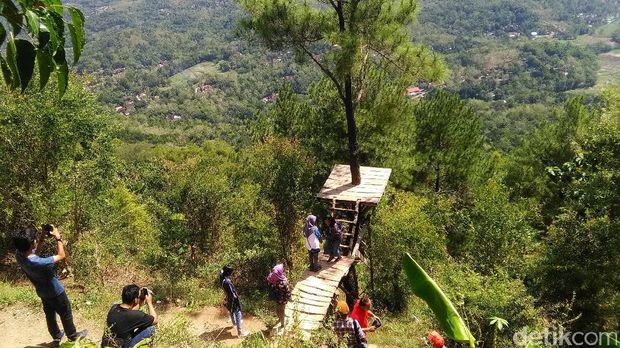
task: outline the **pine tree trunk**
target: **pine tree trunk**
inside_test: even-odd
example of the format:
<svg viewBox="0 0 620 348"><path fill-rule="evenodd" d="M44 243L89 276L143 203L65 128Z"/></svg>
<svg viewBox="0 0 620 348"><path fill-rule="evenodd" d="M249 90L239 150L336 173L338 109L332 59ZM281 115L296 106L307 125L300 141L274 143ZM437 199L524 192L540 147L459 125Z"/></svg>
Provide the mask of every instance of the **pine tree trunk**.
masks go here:
<svg viewBox="0 0 620 348"><path fill-rule="evenodd" d="M357 140L357 131L354 112L351 77L347 75L345 82L345 109L346 115L348 132L347 130L350 161L350 167L352 183L354 185L359 185L361 181L360 165Z"/></svg>

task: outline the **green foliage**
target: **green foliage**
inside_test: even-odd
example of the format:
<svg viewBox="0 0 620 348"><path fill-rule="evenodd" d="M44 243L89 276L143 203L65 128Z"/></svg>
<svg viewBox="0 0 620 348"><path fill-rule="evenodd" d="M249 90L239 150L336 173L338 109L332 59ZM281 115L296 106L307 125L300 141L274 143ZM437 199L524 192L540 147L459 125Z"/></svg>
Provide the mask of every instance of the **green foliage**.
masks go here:
<svg viewBox="0 0 620 348"><path fill-rule="evenodd" d="M442 190L456 190L474 180L477 167L481 161L483 148L483 139L480 128L480 120L471 107L457 96L448 95L444 92L440 92L435 96L424 100L419 103L414 111L417 125L417 136L415 144L417 164L414 177L415 181L427 183L436 193Z"/></svg>
<svg viewBox="0 0 620 348"><path fill-rule="evenodd" d="M530 255L536 248L535 232L527 222L531 217L527 205L510 202L508 190L495 180L490 180L475 189L472 193L472 201L459 201L447 210L440 209L435 213L446 219L443 223L447 232L449 251L452 256L466 259L468 264L481 274L491 274L503 270L511 274L518 274L523 275L528 265L528 259L523 255Z"/></svg>
<svg viewBox="0 0 620 348"><path fill-rule="evenodd" d="M386 197L387 204L381 205L371 226L373 244L370 254L376 267L373 292L376 299L381 301L392 310L404 310L407 304L406 290L408 286L402 270L402 263L400 255L407 252L425 264L434 264L447 259L447 253L445 245L445 238L441 231L434 226L433 222L425 211L430 203L428 199L404 192L395 192Z"/></svg>
<svg viewBox="0 0 620 348"><path fill-rule="evenodd" d="M0 102L0 181L3 188L2 193L0 220L3 240L19 226L31 224L36 226L42 223L71 224L78 232L90 224L88 200L93 199L108 185L113 167L110 157L112 132L110 116L95 102L94 97L76 82L61 101L48 89L20 94L6 92Z"/></svg>
<svg viewBox="0 0 620 348"><path fill-rule="evenodd" d="M33 288L16 287L9 283L4 282L0 282L0 308L5 308L12 305L17 304L27 304L33 307L40 306L40 300Z"/></svg>
<svg viewBox="0 0 620 348"><path fill-rule="evenodd" d="M273 210L275 224L278 234L277 245L271 246L278 251L279 257L286 261L288 267L293 267L293 259L292 254L295 247L299 248L300 235L299 224L303 219L307 203L314 194L310 189L312 171L311 167L312 162L301 150L297 144L284 140L273 139L249 149L242 157L242 165L251 181L260 185L262 197L268 200Z"/></svg>
<svg viewBox="0 0 620 348"><path fill-rule="evenodd" d="M73 64L77 63L85 44L85 32L84 15L80 10L72 6L64 6L60 1L46 0L37 2L21 0L16 1L8 0L0 4L0 14L14 30L8 32L8 38L5 57L0 56L0 63L6 85L13 90L21 88L22 93L29 84L37 64L40 76L40 87L44 88L51 73L56 71L58 78L58 91L60 98L64 95L67 89L69 74L65 50L65 27L69 30L74 58ZM0 44L3 44L7 34L5 27L0 23ZM22 28L26 29L28 40L14 38L20 33ZM71 23L66 23L63 17L66 10L71 19Z"/></svg>

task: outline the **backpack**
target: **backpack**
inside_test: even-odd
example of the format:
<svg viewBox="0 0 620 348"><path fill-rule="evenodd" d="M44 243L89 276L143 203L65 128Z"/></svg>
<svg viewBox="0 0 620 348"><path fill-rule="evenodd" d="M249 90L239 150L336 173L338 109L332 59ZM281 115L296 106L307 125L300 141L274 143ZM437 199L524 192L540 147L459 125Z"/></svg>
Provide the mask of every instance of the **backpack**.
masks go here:
<svg viewBox="0 0 620 348"><path fill-rule="evenodd" d="M357 320L353 319L353 322L354 332L356 340L356 346L355 344L354 348L368 348L368 343L363 341L361 337L358 335L358 331L360 330L359 322Z"/></svg>

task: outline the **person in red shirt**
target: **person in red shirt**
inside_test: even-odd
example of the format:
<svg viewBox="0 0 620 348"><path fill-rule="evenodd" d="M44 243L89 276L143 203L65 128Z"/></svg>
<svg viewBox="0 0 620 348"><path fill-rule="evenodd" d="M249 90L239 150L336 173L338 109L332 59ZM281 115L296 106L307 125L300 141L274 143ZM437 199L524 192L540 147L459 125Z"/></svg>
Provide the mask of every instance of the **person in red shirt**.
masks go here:
<svg viewBox="0 0 620 348"><path fill-rule="evenodd" d="M379 318L372 312L370 310L372 304L370 299L367 295L363 295L355 304L353 309L351 313L351 317L359 322L361 327L364 332L374 332L377 328L373 325L369 326L368 322L368 318L371 318L373 321Z"/></svg>

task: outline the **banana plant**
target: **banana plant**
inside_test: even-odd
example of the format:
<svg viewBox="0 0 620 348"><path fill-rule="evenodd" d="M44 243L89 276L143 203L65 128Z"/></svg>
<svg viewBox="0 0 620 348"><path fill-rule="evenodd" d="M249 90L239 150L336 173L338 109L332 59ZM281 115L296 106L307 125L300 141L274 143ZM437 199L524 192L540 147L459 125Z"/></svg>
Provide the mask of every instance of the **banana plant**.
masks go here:
<svg viewBox="0 0 620 348"><path fill-rule="evenodd" d="M461 343L469 343L470 347L475 348L475 340L472 334L454 306L438 285L420 266L411 256L410 254L406 253L403 258L403 267L409 281L409 284L414 294L424 300L434 313L442 329L449 338Z"/></svg>
<svg viewBox="0 0 620 348"><path fill-rule="evenodd" d="M493 337L492 346L493 348L497 347L497 333L503 331L504 327L508 327L508 321L502 318L496 317L492 317L488 319L490 320L489 324L494 327L493 333Z"/></svg>
<svg viewBox="0 0 620 348"><path fill-rule="evenodd" d="M605 333L600 336L601 337L601 341L599 343L599 347L604 348L620 348L620 343L617 339L617 337L612 337L609 333Z"/></svg>
<svg viewBox="0 0 620 348"><path fill-rule="evenodd" d="M60 348L97 348L97 345L93 343L86 339L77 339L79 340L73 342L69 341L65 342L58 347Z"/></svg>

